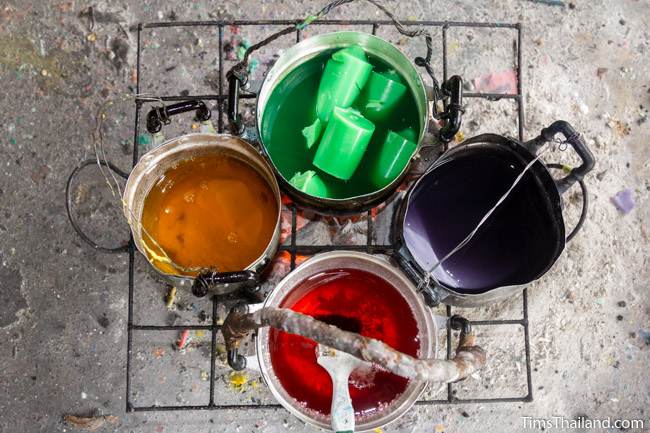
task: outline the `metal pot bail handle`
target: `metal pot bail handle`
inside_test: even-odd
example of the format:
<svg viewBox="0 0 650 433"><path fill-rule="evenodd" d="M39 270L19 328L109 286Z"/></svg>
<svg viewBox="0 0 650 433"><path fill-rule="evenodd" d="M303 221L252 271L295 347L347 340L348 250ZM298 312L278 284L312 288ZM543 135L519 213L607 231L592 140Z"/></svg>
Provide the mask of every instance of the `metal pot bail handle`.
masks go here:
<svg viewBox="0 0 650 433"><path fill-rule="evenodd" d="M581 179L577 182L581 189L582 199L582 207L579 219L575 226L572 230L566 237L566 242L571 241L580 230L585 222L588 210L589 201L587 188L584 180ZM562 164L554 163L545 164L547 168L563 170L567 170L567 166Z"/></svg>
<svg viewBox="0 0 650 433"><path fill-rule="evenodd" d="M107 161L99 161L96 159L87 159L80 163L71 173L68 178L66 185L66 211L70 224L81 239L96 250L107 253L117 253L128 252L129 248L129 242L117 247L107 247L99 245L86 234L79 225L77 221L73 216L72 210L74 203L71 185L74 180L84 168L90 165L99 165L106 167L122 178L127 179L129 174L120 169L112 163Z"/></svg>
<svg viewBox="0 0 650 433"><path fill-rule="evenodd" d="M251 270L228 272L219 272L212 270L205 270L197 275L192 286L192 293L198 297L203 297L214 291L215 287L230 284L239 284L244 291L243 295L247 296L252 301L259 302L260 292L259 286L260 278L258 274Z"/></svg>
<svg viewBox="0 0 650 433"><path fill-rule="evenodd" d="M227 356L227 363L233 370L238 371L244 370L247 366L247 361L246 357L239 354L239 348L243 337L245 336L246 332L239 329L239 324L237 320L234 326L233 323L232 317L239 319L245 317L249 312L249 306L244 302L239 302L229 312L227 317L222 326L221 330L226 344Z"/></svg>
<svg viewBox="0 0 650 433"><path fill-rule="evenodd" d="M415 286L417 291L421 294L427 306L433 308L437 307L440 303L444 296L431 278L427 278L420 267L416 263L414 258L404 241L399 227L403 227L405 223L405 218L406 207L403 202L401 206L394 216L391 241L396 247L390 255L396 263L398 267ZM408 201L410 194L408 194L402 199Z"/></svg>
<svg viewBox="0 0 650 433"><path fill-rule="evenodd" d="M248 79L247 74L242 75L235 73L236 66L229 71L228 71L226 76L228 81L228 97L227 114L231 132L236 135L241 135L244 130L244 125L239 112L239 94L241 85L246 83Z"/></svg>
<svg viewBox="0 0 650 433"><path fill-rule="evenodd" d="M592 153L588 148L582 136L567 122L562 120L558 120L551 124L549 127L542 129L540 136L524 144L531 153L536 154L543 144L552 141L559 132L565 137L565 142L570 145L582 160L581 166L571 169L567 176L555 182L558 190L561 195L569 189L572 185L581 181L588 172L592 170L595 164L595 159Z"/></svg>
<svg viewBox="0 0 650 433"><path fill-rule="evenodd" d="M208 121L211 117L211 111L203 101L199 100L186 100L174 104L161 106L152 108L147 115L146 122L147 131L152 134L160 133L163 125L167 125L171 123L171 116L192 111L196 111L195 120L203 122Z"/></svg>

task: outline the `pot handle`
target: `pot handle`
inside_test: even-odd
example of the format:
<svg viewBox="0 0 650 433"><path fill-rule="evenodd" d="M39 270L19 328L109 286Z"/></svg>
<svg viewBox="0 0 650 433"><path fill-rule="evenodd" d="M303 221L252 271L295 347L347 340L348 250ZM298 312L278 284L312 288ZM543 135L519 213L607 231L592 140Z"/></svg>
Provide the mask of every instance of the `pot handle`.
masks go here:
<svg viewBox="0 0 650 433"><path fill-rule="evenodd" d="M415 284L418 292L421 294L427 306L433 308L437 307L445 296L439 292L439 288L436 286L434 281L425 281L422 273L415 264L410 253L407 248L400 239L393 240L399 247L392 255L396 261L399 268L405 273L409 280ZM400 220L403 222L403 218Z"/></svg>
<svg viewBox="0 0 650 433"><path fill-rule="evenodd" d="M147 115L146 124L147 131L152 134L155 134L161 131L163 125L167 125L171 122L170 117L179 114L191 111L196 111L196 121L208 121L211 117L211 111L202 100L186 100L174 104L157 107L152 108Z"/></svg>
<svg viewBox="0 0 650 433"><path fill-rule="evenodd" d="M229 120L231 132L234 134L239 135L244 132L244 125L239 112L239 96L241 84L245 84L247 80L247 75L239 78L234 72L234 68L228 71L226 76L228 81L228 96L227 115Z"/></svg>
<svg viewBox="0 0 650 433"><path fill-rule="evenodd" d="M537 152L544 144L553 140L556 134L561 133L565 138L565 142L571 145L582 161L580 166L572 169L566 176L556 181L556 185L560 195L567 191L572 185L581 181L588 172L592 170L595 164L595 159L592 153L588 148L582 137L567 121L559 120L552 123L549 127L542 129L540 136L523 144L532 154L536 154Z"/></svg>
<svg viewBox="0 0 650 433"><path fill-rule="evenodd" d="M448 330L460 331L459 336L459 340L456 351L457 353L464 347L468 345L468 339L471 339L473 345L474 333L471 324L469 320L459 315L452 315L448 320L447 324L448 326ZM459 382L464 380L469 377L470 373L459 376L454 382Z"/></svg>
<svg viewBox="0 0 650 433"><path fill-rule="evenodd" d="M69 221L72 227L81 239L96 250L107 253L119 253L128 252L129 248L129 242L117 247L109 247L101 246L93 240L82 230L77 221L73 216L72 210L74 203L72 196L72 190L71 185L74 180L86 166L99 164L107 168L122 178L127 179L129 174L116 167L113 163L106 161L99 161L96 159L88 159L81 162L72 172L68 178L66 185L66 210Z"/></svg>
<svg viewBox="0 0 650 433"><path fill-rule="evenodd" d="M454 75L442 84L440 92L443 99L444 111L436 116L444 122L438 133L438 137L440 141L446 144L453 140L455 136L458 132L461 126L463 110L462 105L463 82L461 76ZM435 97L434 102L435 105Z"/></svg>
<svg viewBox="0 0 650 433"><path fill-rule="evenodd" d="M582 179L577 182L581 189L582 201L582 207L580 215L578 221L575 226L572 230L566 237L566 243L572 240L582 227L585 221L588 210L589 203L587 187ZM561 164L554 163L545 164L547 168L563 170L567 170L567 167Z"/></svg>
<svg viewBox="0 0 650 433"><path fill-rule="evenodd" d="M244 370L247 367L248 363L247 357L239 354L239 350L241 338L232 338L229 344L226 344L227 356L227 363L233 370L238 371ZM246 303L240 302L231 309L228 314L227 319L232 316L241 317L249 313L250 309ZM231 320L225 321L221 329L225 339L232 333L229 328Z"/></svg>
<svg viewBox="0 0 650 433"><path fill-rule="evenodd" d="M260 278L258 274L251 270L228 272L218 272L211 270L206 270L197 275L192 286L192 293L197 297L203 297L212 291L217 286L232 284L240 284L244 291L244 295L252 301L256 302L260 302L261 293L259 287Z"/></svg>
<svg viewBox="0 0 650 433"><path fill-rule="evenodd" d="M440 304L440 296L435 289L435 285L433 288L430 284L425 283L421 275L411 262L400 256L398 256L398 262L401 268L407 275L411 281L417 284L418 292L420 292L427 306L434 308Z"/></svg>

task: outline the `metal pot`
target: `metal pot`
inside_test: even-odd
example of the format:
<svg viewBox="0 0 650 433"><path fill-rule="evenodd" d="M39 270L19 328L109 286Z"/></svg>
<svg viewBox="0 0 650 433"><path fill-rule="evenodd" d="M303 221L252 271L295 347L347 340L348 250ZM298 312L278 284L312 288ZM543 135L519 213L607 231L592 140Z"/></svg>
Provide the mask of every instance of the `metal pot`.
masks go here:
<svg viewBox="0 0 650 433"><path fill-rule="evenodd" d="M261 175L273 192L277 207L277 214L274 232L262 254L245 268L237 272L211 272L201 273L197 278L164 272L152 264L153 268L166 279L176 286L191 286L195 295L200 296L207 294L206 285L210 286L212 292L216 294L225 294L240 289L248 289L253 294L257 291L261 273L266 269L277 250L280 234L281 201L279 187L269 165L252 146L239 137L226 134L216 134L210 120L210 111L202 101L192 100L152 109L147 118L147 129L153 134L157 147L144 154L129 175L116 169L112 163L104 164L127 180L122 200L124 215L131 229L134 246L147 258L142 238L141 218L145 199L154 185L165 172L180 161L207 154L224 153L246 163ZM165 141L161 131L162 125L169 122L169 116L193 110L197 112L196 119L201 122L201 132L176 137ZM97 161L89 160L81 164L71 175L68 181L67 195L68 214L73 226L82 238L98 250L111 250L99 246L83 233L72 217L70 210L71 204L70 183L82 168Z"/></svg>
<svg viewBox="0 0 650 433"><path fill-rule="evenodd" d="M584 221L587 205L587 191L582 179L595 165L594 157L579 134L566 121L556 121L536 138L525 143L494 134L484 134L467 140L443 154L409 190L396 217L395 241L398 249L397 258L407 274L425 288L429 304L442 303L464 307L477 306L515 294L547 272L559 257L567 241L573 237ZM476 225L483 216L509 188L517 175L534 159L541 146L553 140L559 132L582 160L581 166L573 169L564 177L556 181L542 162L537 160L510 194L471 241L426 278L433 264L449 253ZM583 213L577 226L567 238L562 210L562 196L575 182L581 185L583 197Z"/></svg>
<svg viewBox="0 0 650 433"><path fill-rule="evenodd" d="M270 293L263 304L254 305L248 307L255 310L264 307L280 307L289 295L295 296L294 289L307 279L324 271L340 268L350 268L366 271L385 279L401 294L410 307L416 321L419 332L420 348L418 358L436 358L438 351L438 331L446 326L448 318L433 315L418 294L412 282L398 269L382 258L364 253L348 251L335 251L319 254L307 260L283 279ZM258 328L256 340L256 355L245 358L237 353L237 349L228 348L228 363L235 369L251 368L259 371L274 397L291 413L306 422L321 428L329 429L331 424L330 416L326 416L307 409L284 389L274 370L270 353L270 332L268 327ZM407 411L417 400L427 386L426 382L410 381L405 391L387 409L356 421L356 431L369 431L395 421ZM462 332L469 332L468 322L461 318L452 318L450 324L455 330L464 327ZM235 314L232 310L222 329L232 331L230 316ZM224 334L228 347L229 338L224 330Z"/></svg>
<svg viewBox="0 0 650 433"><path fill-rule="evenodd" d="M432 95L433 91L425 86L415 67L401 51L390 43L374 35L358 32L346 31L313 36L293 46L282 54L265 76L257 96L255 128L245 128L238 111L239 91L242 79L234 72L235 68L228 73L229 85L229 98L228 113L232 128L239 134L244 134L247 140L255 142L259 141L261 151L271 164L283 190L299 205L330 214L355 213L371 208L384 201L394 193L406 174L413 160L417 158L424 138L429 126L429 99L427 95ZM309 195L292 186L287 179L277 168L267 150L261 126L270 96L286 76L296 68L324 53L351 46L359 45L369 54L381 59L402 76L416 104L419 120L420 131L417 142L417 149L398 177L380 190L358 196L343 199L323 198ZM455 109L461 106L462 80L457 76L453 76L443 85L443 89L450 98L448 106L453 115L448 116L444 126L439 135L443 141L450 141L460 126L461 111Z"/></svg>

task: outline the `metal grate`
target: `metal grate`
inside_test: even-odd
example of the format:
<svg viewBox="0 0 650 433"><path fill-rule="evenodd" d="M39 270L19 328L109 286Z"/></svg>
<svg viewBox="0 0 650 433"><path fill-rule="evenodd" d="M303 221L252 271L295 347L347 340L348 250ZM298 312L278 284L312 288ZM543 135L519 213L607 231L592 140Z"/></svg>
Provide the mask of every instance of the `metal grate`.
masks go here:
<svg viewBox="0 0 650 433"><path fill-rule="evenodd" d="M215 392L215 365L217 336L220 328L217 322L217 311L220 300L215 297L212 301L212 322L208 325L143 325L134 323L134 280L136 251L132 239L128 249L129 258L128 329L126 373L126 411L212 410L229 409L274 409L282 407L277 404L222 404ZM207 331L211 333L209 400L204 405L139 406L132 404L131 384L132 380L133 334L144 331L181 331L186 329ZM136 92L140 95L141 75L141 36L144 29L179 27L217 27L219 36L218 83L219 94L175 96L161 96L162 101L175 101L198 99L216 101L218 110L217 127L220 133L224 131L224 107L227 96L223 90L224 68L224 28L231 26L289 25L298 23L298 20L235 20L229 21L171 22L139 24L137 30L137 77ZM504 94L465 92L464 98L481 98L491 101L510 99L516 101L519 140L523 140L522 32L521 24L421 21L404 21L405 26L422 26L441 29L442 38L443 78L448 79L448 61L447 33L450 28L457 27L502 29L516 32L516 58L517 94ZM453 383L447 386L446 399L418 400L417 405L472 403L528 402L533 400L532 391L527 293L525 289L522 298L522 318L509 320L476 320L470 322L475 326L500 326L523 327L523 345L525 355L526 395L489 398L456 398ZM365 245L302 245L297 243L297 208L289 204L291 215L291 231L288 245L281 245L278 251L290 253L292 270L296 267L296 255L312 255L320 252L346 249L378 254L394 255L393 245L378 245L373 243L374 231L371 211L367 212L367 241ZM310 24L315 26L349 25L368 26L374 35L381 26L393 25L389 20L324 20ZM133 166L138 162L138 140L141 112L145 99L136 99L134 127ZM447 328L446 351L448 360L452 352L452 332ZM255 95L241 93L243 99L255 98ZM447 317L452 315L452 307L446 306ZM301 32L297 31L296 43L301 40Z"/></svg>

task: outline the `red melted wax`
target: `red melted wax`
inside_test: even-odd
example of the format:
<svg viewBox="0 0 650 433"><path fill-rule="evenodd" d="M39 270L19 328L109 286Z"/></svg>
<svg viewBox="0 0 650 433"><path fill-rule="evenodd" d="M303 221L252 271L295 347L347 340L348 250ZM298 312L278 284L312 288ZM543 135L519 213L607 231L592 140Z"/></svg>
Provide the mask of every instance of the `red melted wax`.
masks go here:
<svg viewBox="0 0 650 433"><path fill-rule="evenodd" d="M394 287L381 278L365 271L353 269L335 269L313 276L302 282L287 296L281 306L314 317L343 329L381 340L395 349L416 357L420 346L416 321L407 302ZM273 368L284 389L294 398L309 408L326 415L330 413L332 394L332 384L329 374L316 361L316 343L305 338L272 329L270 333L269 346ZM408 384L406 379L373 366L357 368L352 374L349 383L349 389L356 416L367 416L378 410L381 405L389 404L404 392Z"/></svg>

